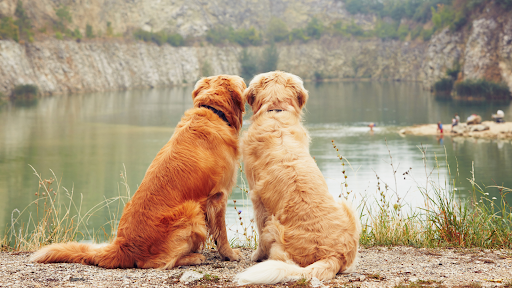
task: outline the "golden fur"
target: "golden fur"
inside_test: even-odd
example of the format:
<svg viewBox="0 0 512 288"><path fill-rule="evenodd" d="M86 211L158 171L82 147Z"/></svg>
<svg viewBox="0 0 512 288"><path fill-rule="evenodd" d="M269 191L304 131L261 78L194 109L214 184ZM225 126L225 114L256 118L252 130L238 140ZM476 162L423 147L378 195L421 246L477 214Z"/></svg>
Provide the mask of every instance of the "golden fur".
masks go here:
<svg viewBox="0 0 512 288"><path fill-rule="evenodd" d="M309 96L300 78L292 74L278 71L257 75L243 94L253 109L252 123L244 137L242 145L244 166L250 189L250 193L260 238L258 247L251 257L253 261L271 260L255 265L237 276L239 284L271 284L303 276L323 280L331 279L354 264L357 253L360 230L359 220L350 204L344 201L337 203L329 192L326 182L309 151L310 139L306 130L301 123L301 112Z"/></svg>
<svg viewBox="0 0 512 288"><path fill-rule="evenodd" d="M201 264L206 260L203 255L195 252L199 250L206 239L207 231L214 237L219 252L223 259L234 261L239 259L240 251L231 249L227 238L225 224L225 214L227 199L235 183L240 154L238 135L242 125L242 116L245 111L244 106L243 92L246 87L243 79L237 76L222 75L199 79L192 94L194 107L186 111L169 142L161 149L149 167L140 186L130 202L126 204L119 225L116 239L110 244L100 246L73 242L46 246L32 255L31 260L42 263L65 262L95 265L106 268L154 268L169 269L176 266ZM200 106L208 105L225 113L231 127L217 115L209 109Z"/></svg>

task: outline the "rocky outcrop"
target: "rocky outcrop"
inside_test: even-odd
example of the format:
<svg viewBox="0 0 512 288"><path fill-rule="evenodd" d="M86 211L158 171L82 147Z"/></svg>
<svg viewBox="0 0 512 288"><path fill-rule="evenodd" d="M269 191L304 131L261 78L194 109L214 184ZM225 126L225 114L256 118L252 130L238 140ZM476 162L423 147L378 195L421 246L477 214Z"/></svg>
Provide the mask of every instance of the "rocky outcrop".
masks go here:
<svg viewBox="0 0 512 288"><path fill-rule="evenodd" d="M93 25L94 31L105 33L107 22L111 22L115 33L124 33L140 28L150 31L170 30L186 36L196 36L203 35L207 29L217 25L224 25L236 28L243 27L247 28L253 26L261 30L265 30L267 24L272 16L276 16L286 22L290 29L304 26L313 17L321 15L323 22L328 23L341 19L352 20L364 26L371 26L374 22L373 17L360 15L353 16L343 9L344 3L340 1L324 0L262 0L258 1L248 0L216 0L212 1L200 0L193 1L183 0L92 0L82 1L60 0L22 0L25 8L37 28L41 28L58 20L55 12L58 7L65 5L69 7L72 17L71 29L79 28L85 36L85 28L87 24ZM13 15L18 0L1 0L0 5L0 15Z"/></svg>
<svg viewBox="0 0 512 288"><path fill-rule="evenodd" d="M319 76L325 78L367 78L377 80L391 80L422 81L427 90L437 81L446 76L446 72L457 64L461 65L460 79L486 79L494 81L504 81L512 88L512 12L500 13L495 6L490 5L490 9L483 9L480 16L458 32L453 32L446 28L434 35L430 41L424 42L418 40L409 42L348 38L326 35L320 39L304 43L278 44L279 60L277 68L311 79ZM215 47L205 45L199 41L192 47L175 47L123 40L88 40L78 43L71 41L60 41L47 36L39 36L34 43L19 44L11 41L0 40L0 92L8 93L16 84L36 83L45 94L127 89L192 83L204 74L232 73L240 74L239 54L242 48L238 46ZM275 16L285 21L289 28L303 27L314 17L321 17L321 21L328 25L335 21L352 21L370 30L376 22L373 16L349 15L344 8L344 1L318 0L242 0L238 1L218 0L211 1L159 0L78 0L21 0L36 29L45 27L57 21L56 8L65 5L71 10L73 22L68 25L70 29L79 28L84 35L86 23L93 25L95 33L105 31L107 21L111 22L115 33L130 35L133 29L142 28L149 31L167 30L190 36L203 35L208 29L217 25L228 25L234 28L253 26L264 32L271 17ZM2 0L0 4L0 15L13 15L18 0ZM261 54L264 47L249 47L250 53L255 57Z"/></svg>
<svg viewBox="0 0 512 288"><path fill-rule="evenodd" d="M44 94L55 94L128 89L143 87L169 86L195 82L205 72L203 67L210 67L206 74L240 74L239 54L242 48L233 46L221 47L174 47L167 45L159 46L153 43L117 41L94 41L78 43L74 41L49 40L21 45L12 41L0 41L0 91L7 93L15 86L21 84L36 84ZM278 45L279 56L278 69L294 73L306 79L312 79L317 72L329 78L365 77L375 79L417 81L421 79L420 69L424 47L420 45L415 47L409 44L398 41L389 41L371 40L361 42L338 38L325 38L319 41L313 41L300 45ZM260 57L263 47L251 47L248 52L255 57Z"/></svg>
<svg viewBox="0 0 512 288"><path fill-rule="evenodd" d="M450 33L449 28L445 28L439 33L433 36L428 45L421 68L423 85L427 88L431 87L433 83L445 77L446 77L446 71L453 68L456 64L462 60L464 45L462 33Z"/></svg>
<svg viewBox="0 0 512 288"><path fill-rule="evenodd" d="M464 79L468 80L485 79L496 82L500 82L502 78L498 65L498 39L499 33L496 33L498 27L498 23L492 19L486 19L484 18L473 21L471 33L466 43L466 48L464 54L464 64L463 69L464 75Z"/></svg>
<svg viewBox="0 0 512 288"><path fill-rule="evenodd" d="M141 42L100 42L78 43L71 41L48 40L46 41L23 45L10 41L0 41L0 91L7 92L17 84L36 84L44 94L53 94L130 89L142 87L150 87L176 85L184 83L192 83L201 77L201 64L209 63L213 74L238 74L239 68L237 57L240 48L232 47L182 47L178 48L167 45L160 46Z"/></svg>

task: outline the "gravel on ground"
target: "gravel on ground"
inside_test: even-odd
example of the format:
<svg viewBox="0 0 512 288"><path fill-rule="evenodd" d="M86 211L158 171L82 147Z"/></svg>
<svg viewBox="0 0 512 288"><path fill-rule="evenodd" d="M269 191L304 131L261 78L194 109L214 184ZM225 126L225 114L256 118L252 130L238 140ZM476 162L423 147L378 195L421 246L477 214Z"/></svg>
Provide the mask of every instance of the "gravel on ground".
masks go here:
<svg viewBox="0 0 512 288"><path fill-rule="evenodd" d="M303 279L293 283L281 283L277 285L253 285L244 287L512 287L512 250L460 249L432 249L405 247L373 247L369 248L360 248L360 258L354 272L339 274L331 281L303 281ZM206 249L202 252L207 259L203 265L178 267L170 270L144 269L105 269L93 266L66 263L46 264L31 263L29 260L30 252L0 252L0 287L174 287L237 287L233 280L236 274L255 264L250 261L251 249L242 248L243 259L238 262L222 262L216 250ZM203 274L201 279L185 283L184 275L196 275Z"/></svg>

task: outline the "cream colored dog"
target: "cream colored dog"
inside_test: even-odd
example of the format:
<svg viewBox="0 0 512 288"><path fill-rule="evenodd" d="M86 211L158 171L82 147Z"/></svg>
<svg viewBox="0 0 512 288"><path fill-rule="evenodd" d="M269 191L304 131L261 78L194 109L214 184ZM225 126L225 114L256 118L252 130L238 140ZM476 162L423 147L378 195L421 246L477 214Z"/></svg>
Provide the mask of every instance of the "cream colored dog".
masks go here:
<svg viewBox="0 0 512 288"><path fill-rule="evenodd" d="M260 239L258 247L251 257L253 261L269 260L251 267L237 276L238 284L271 284L303 277L323 280L332 279L339 272L345 271L355 263L360 233L360 223L351 205L344 201L337 203L329 192L326 182L309 151L310 139L306 130L301 123L302 110L309 96L300 78L292 74L277 71L256 75L243 95L253 109L252 124L244 137L242 146L244 163Z"/></svg>

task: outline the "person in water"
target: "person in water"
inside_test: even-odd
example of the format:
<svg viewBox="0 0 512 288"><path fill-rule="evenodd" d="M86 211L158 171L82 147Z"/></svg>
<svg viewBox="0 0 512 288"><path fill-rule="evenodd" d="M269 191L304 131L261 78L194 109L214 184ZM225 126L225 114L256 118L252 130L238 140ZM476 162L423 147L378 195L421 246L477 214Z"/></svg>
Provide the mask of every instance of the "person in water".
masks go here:
<svg viewBox="0 0 512 288"><path fill-rule="evenodd" d="M440 120L437 124L437 129L442 135L443 133L443 127L441 122Z"/></svg>

